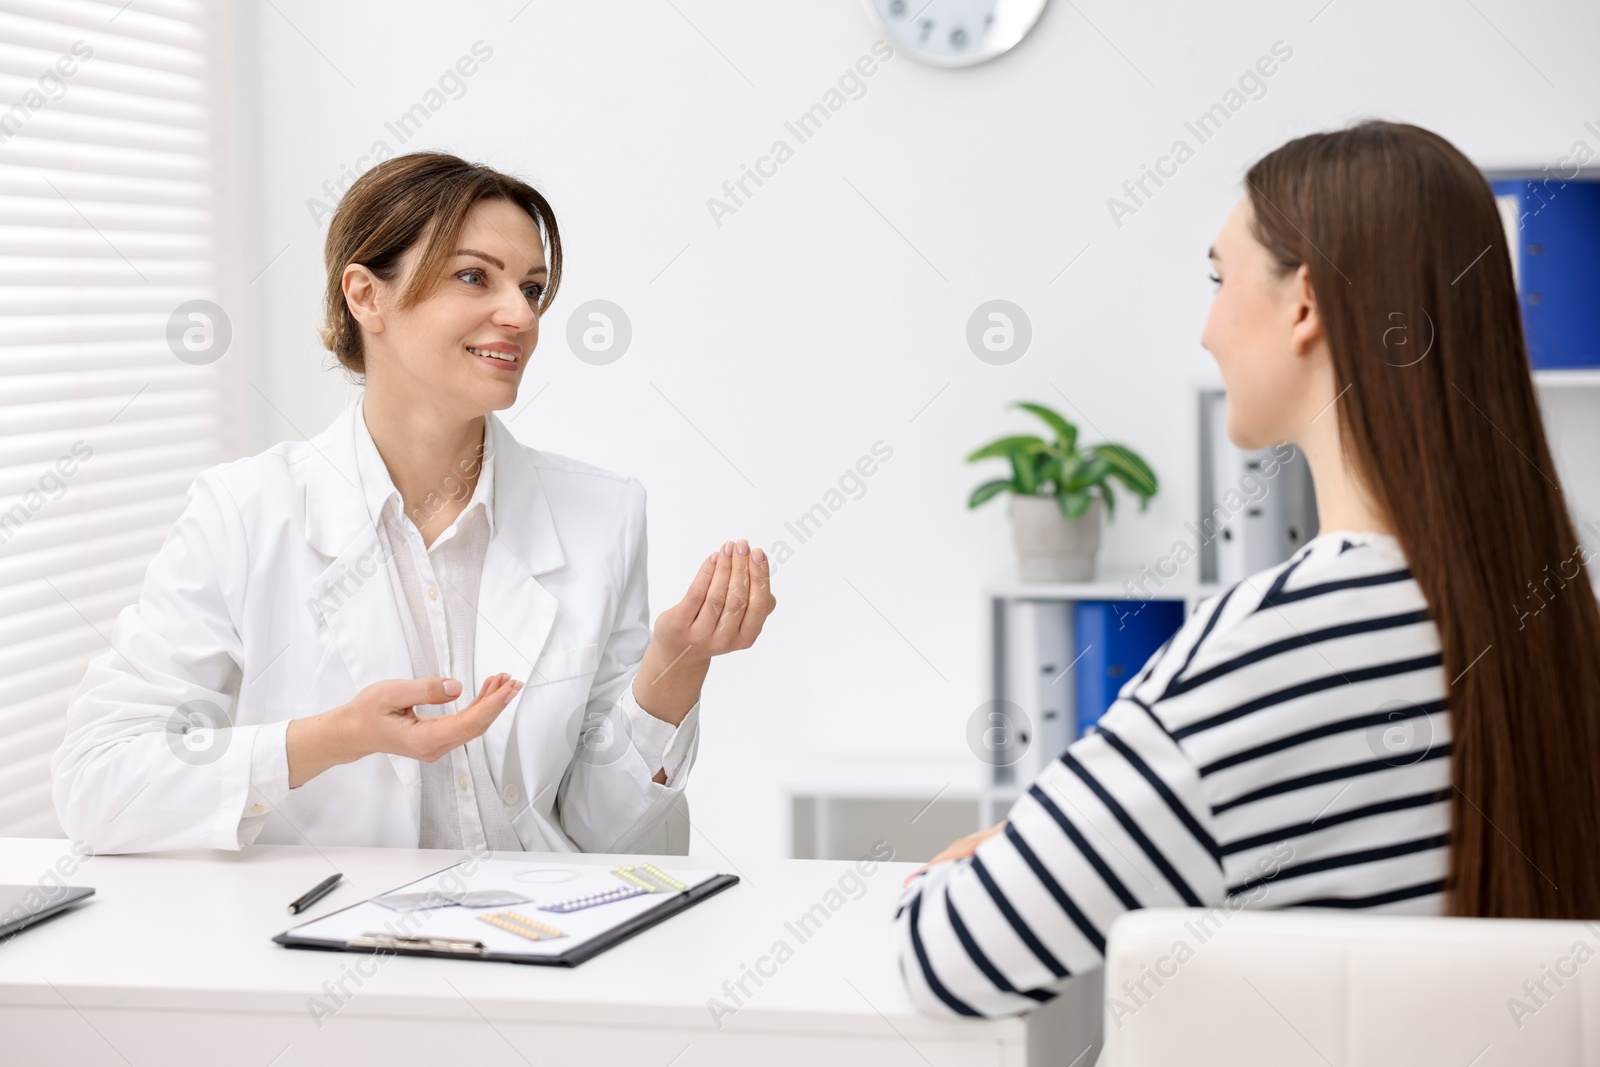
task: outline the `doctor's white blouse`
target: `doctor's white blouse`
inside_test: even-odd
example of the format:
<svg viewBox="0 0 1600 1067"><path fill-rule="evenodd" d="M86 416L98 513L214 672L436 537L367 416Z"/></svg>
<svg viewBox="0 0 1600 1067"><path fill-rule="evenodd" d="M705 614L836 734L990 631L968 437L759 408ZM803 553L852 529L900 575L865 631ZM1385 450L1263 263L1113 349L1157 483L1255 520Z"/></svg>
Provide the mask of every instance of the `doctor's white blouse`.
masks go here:
<svg viewBox="0 0 1600 1067"><path fill-rule="evenodd" d="M520 444L494 413L487 416L483 466L473 496L452 525L424 548L365 426L358 397L321 434L202 472L190 489L188 505L147 572L139 602L120 613L108 652L95 659L69 704L67 734L52 763L56 809L66 833L106 853L266 843L666 853L666 819L680 797L698 746L698 703L677 728L646 713L633 698L632 681L650 636L646 588L645 492L638 481ZM452 713L472 702L484 677L503 672L526 683L485 734L432 763L375 753L289 789L285 737L289 721L340 706L373 681L438 675L462 681L461 698L418 714Z"/></svg>

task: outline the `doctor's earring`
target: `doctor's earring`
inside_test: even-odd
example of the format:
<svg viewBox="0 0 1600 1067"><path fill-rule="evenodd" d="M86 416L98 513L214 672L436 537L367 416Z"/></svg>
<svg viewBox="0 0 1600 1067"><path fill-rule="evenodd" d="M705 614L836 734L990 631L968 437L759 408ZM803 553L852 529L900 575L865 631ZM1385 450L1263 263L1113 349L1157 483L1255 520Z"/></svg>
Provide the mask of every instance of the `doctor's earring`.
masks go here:
<svg viewBox="0 0 1600 1067"><path fill-rule="evenodd" d="M197 699L179 705L165 722L165 734L169 746L177 758L190 765L201 766L212 763L221 758L231 742L232 722L220 706L204 699Z"/></svg>

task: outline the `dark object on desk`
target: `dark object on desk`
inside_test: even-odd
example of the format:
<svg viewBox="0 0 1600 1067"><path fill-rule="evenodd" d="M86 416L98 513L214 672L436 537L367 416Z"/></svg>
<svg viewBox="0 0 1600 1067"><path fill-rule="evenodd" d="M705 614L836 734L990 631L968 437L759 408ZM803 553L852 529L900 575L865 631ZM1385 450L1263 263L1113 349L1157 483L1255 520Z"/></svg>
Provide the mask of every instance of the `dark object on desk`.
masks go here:
<svg viewBox="0 0 1600 1067"><path fill-rule="evenodd" d="M337 872L320 883L288 906L288 912L295 915L308 908L330 892L342 881L342 874Z"/></svg>
<svg viewBox="0 0 1600 1067"><path fill-rule="evenodd" d="M0 938L6 938L32 924L56 914L94 894L95 890L89 887L59 887L0 885Z"/></svg>

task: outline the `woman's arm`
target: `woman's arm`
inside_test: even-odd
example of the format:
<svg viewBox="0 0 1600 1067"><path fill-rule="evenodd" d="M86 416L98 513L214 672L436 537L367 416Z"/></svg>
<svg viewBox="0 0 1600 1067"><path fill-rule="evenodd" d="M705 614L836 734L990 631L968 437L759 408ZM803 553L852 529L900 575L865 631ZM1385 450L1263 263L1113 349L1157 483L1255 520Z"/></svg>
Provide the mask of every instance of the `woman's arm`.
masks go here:
<svg viewBox="0 0 1600 1067"><path fill-rule="evenodd" d="M901 970L912 998L930 1014L1000 1016L1025 1012L1052 998L1067 978L1102 965L1110 923L1129 909L1154 906L1199 906L1223 901L1226 885L1212 818L1196 768L1158 718L1161 695L1172 677L1187 668L1229 597L1203 605L1124 688L1095 729L1050 762L997 826L961 839L908 879L894 915Z"/></svg>
<svg viewBox="0 0 1600 1067"><path fill-rule="evenodd" d="M662 614L653 633L648 610L646 504L644 486L630 478L626 541L622 545L624 581L616 619L589 694L589 707L608 708L613 729L584 729L558 791L556 806L563 832L585 852L661 852L666 846L662 827L684 786L697 749L700 692L712 655L750 646L774 605L765 557L752 569L750 554L731 541L703 562L683 600Z"/></svg>
<svg viewBox="0 0 1600 1067"><path fill-rule="evenodd" d="M713 656L751 646L777 602L771 591L769 560L759 548L752 550L745 540L727 542L703 562L683 600L660 615L642 661L632 683L632 693L640 708L676 728L697 702ZM666 783L664 768L653 777L658 784Z"/></svg>
<svg viewBox="0 0 1600 1067"><path fill-rule="evenodd" d="M66 835L86 842L99 854L182 848L238 848L251 842L265 819L249 810L259 804L264 814L283 751L285 722L233 726L229 720L240 686L244 650L237 625L245 583L225 580L245 557L245 534L238 510L217 473L207 470L190 487L186 506L146 571L138 602L120 612L106 652L93 660L68 704L66 735L52 759L53 800ZM210 726L207 732L185 733L188 726Z"/></svg>
<svg viewBox="0 0 1600 1067"><path fill-rule="evenodd" d="M933 865L914 875L897 908L897 939L908 990L923 1009L938 1014L995 1016L1022 1013L1053 997L1065 978L1101 966L1109 925L1127 909L1155 906L1199 906L1221 903L1226 891L1221 863L1207 844L1209 810L1201 799L1199 778L1155 718L1129 700L1119 700L1101 721L1099 730L1078 740L1048 766L1011 809L1007 822L981 834L968 855Z"/></svg>

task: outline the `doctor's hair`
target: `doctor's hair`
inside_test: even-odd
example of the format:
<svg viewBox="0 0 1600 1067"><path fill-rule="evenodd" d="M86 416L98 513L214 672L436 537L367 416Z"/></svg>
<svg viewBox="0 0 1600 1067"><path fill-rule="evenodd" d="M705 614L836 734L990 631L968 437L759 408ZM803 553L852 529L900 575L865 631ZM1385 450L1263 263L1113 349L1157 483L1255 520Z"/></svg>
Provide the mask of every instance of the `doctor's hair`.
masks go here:
<svg viewBox="0 0 1600 1067"><path fill-rule="evenodd" d="M1594 859L1600 821L1600 611L1548 444L1531 373L1505 228L1485 176L1448 140L1416 126L1374 121L1293 140L1258 161L1246 174L1255 238L1266 248L1280 277L1305 265L1334 370L1338 431L1355 474L1386 512L1437 629L1447 690L1448 737L1432 739L1433 749L1384 761L1447 757L1453 785L1444 898L1449 915L1584 920L1600 918L1600 866Z"/></svg>
<svg viewBox="0 0 1600 1067"><path fill-rule="evenodd" d="M344 297L342 279L346 266L360 263L384 282L393 282L399 274L406 251L424 241L414 269L399 297L399 307L409 308L429 296L443 280L443 269L454 254L456 243L469 211L481 200L505 200L522 208L537 225L547 253L548 283L537 308L542 315L555 298L562 274L562 248L554 212L542 194L522 180L446 153L417 151L380 162L361 175L342 196L332 219L325 243L326 286L320 339L350 375L358 379L366 373L360 328Z"/></svg>

